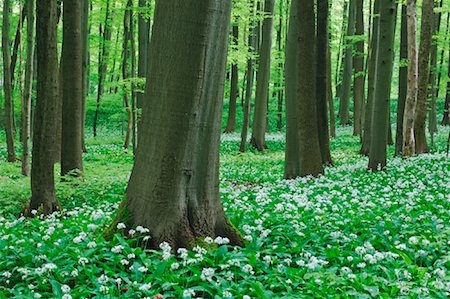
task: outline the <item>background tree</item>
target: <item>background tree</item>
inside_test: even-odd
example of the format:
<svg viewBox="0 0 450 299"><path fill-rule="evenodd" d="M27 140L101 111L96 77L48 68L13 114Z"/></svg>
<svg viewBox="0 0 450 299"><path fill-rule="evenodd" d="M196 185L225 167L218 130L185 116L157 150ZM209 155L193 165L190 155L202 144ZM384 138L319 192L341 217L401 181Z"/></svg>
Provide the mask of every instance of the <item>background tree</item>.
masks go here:
<svg viewBox="0 0 450 299"><path fill-rule="evenodd" d="M362 106L364 94L364 85L365 81L364 70L364 60L365 54L364 37L365 39L364 30L364 0L355 0L356 21L355 30L356 48L356 52L353 57L354 75L354 90L353 95L354 109L353 136L361 136L361 122Z"/></svg>
<svg viewBox="0 0 450 299"><path fill-rule="evenodd" d="M233 63L231 67L230 95L228 115L226 128L225 131L227 133L234 132L236 129L236 101L239 95L239 72L237 63ZM239 37L239 29L238 25L233 25L232 30L232 36L233 46L237 46Z"/></svg>
<svg viewBox="0 0 450 299"><path fill-rule="evenodd" d="M402 151L403 145L403 123L405 111L405 104L407 95L408 69L408 40L407 17L407 5L403 3L401 11L401 31L399 71L398 97L397 116L396 134L395 149L395 155L400 155Z"/></svg>

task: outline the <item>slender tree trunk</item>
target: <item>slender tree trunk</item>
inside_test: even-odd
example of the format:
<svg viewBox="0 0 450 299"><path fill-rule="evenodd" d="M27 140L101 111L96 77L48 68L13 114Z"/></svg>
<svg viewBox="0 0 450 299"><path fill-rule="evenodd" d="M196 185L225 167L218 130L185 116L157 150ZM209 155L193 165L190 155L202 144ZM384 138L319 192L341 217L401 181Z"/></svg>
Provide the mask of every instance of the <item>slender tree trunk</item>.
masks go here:
<svg viewBox="0 0 450 299"><path fill-rule="evenodd" d="M3 82L4 86L4 95L5 127L7 147L8 158L8 162L16 162L16 156L14 146L14 128L13 121L14 107L12 101L12 84L11 77L12 75L10 66L11 62L10 63L11 58L9 44L9 32L10 22L9 17L11 13L10 8L10 0L3 0L3 12L2 35L2 43L3 65L3 74L4 78Z"/></svg>
<svg viewBox="0 0 450 299"><path fill-rule="evenodd" d="M398 96L397 118L396 129L395 154L396 156L401 155L403 146L403 127L405 108L406 99L407 95L408 75L408 40L407 17L407 8L406 4L402 5L401 20L401 35L400 50L399 73Z"/></svg>
<svg viewBox="0 0 450 299"><path fill-rule="evenodd" d="M249 30L249 48L250 56L247 61L247 79L246 84L245 99L243 108L244 112L243 122L242 126L240 147L239 151L243 153L246 151L247 143L247 138L250 121L251 105L252 96L253 92L254 78L254 61L251 55L254 50L255 50L257 37L257 27L252 24L252 26Z"/></svg>
<svg viewBox="0 0 450 299"><path fill-rule="evenodd" d="M254 118L252 129L251 145L257 150L262 151L268 148L265 141L265 137L267 122L267 107L269 91L270 72L271 60L272 37L273 29L273 18L274 14L275 0L265 0L264 8L266 16L263 23L261 47L260 49L259 66L257 74L256 93L255 97Z"/></svg>
<svg viewBox="0 0 450 299"><path fill-rule="evenodd" d="M82 111L81 115L82 119L81 121L82 123L81 127L82 149L83 152L87 152L85 141L85 134L86 112L86 100L89 93L89 4L90 0L81 0L81 9L82 13L81 22L82 49Z"/></svg>
<svg viewBox="0 0 450 299"><path fill-rule="evenodd" d="M131 9L133 5L132 0L128 0L125 11L124 16L124 33L123 50L122 73L123 81L126 82L131 76L128 69L128 64L131 59L131 53L130 49L131 43L131 30L130 26L132 15ZM129 145L130 145L133 131L133 113L132 106L133 96L130 102L130 91L125 84L123 99L125 108L127 115L127 125L124 146L125 149L128 149Z"/></svg>
<svg viewBox="0 0 450 299"><path fill-rule="evenodd" d="M356 11L355 4L356 0L350 0L349 9L349 16L347 25L347 29L345 47L344 69L343 73L342 86L340 100L339 112L340 122L341 125L350 125L350 117L349 110L350 106L351 88L353 64L353 42L351 38L355 35L355 25Z"/></svg>
<svg viewBox="0 0 450 299"><path fill-rule="evenodd" d="M377 54L378 50L377 48L378 42L379 24L380 0L375 0L374 5L372 20L372 24L373 28L372 31L372 35L370 43L370 49L368 71L368 89L366 105L365 110L364 125L364 129L360 154L365 155L369 155L372 130L373 109L375 93L375 79L377 76Z"/></svg>
<svg viewBox="0 0 450 299"><path fill-rule="evenodd" d="M22 130L22 148L22 173L25 177L30 175L30 154L31 120L31 109L32 87L33 76L34 56L34 43L35 45L34 34L35 19L34 12L34 0L27 0L26 4L27 20L27 53L25 71L23 104L24 103L23 109Z"/></svg>
<svg viewBox="0 0 450 299"><path fill-rule="evenodd" d="M56 118L56 107L59 95L58 86L58 79L57 26L57 4L56 0L49 0L45 1L37 1L36 6L36 29L37 51L37 96L34 121L33 140L33 150L31 176L31 186L32 196L27 215L32 216L32 211L36 210L44 214L50 214L58 208L58 202L55 195L54 172L54 161Z"/></svg>
<svg viewBox="0 0 450 299"><path fill-rule="evenodd" d="M82 138L81 134L82 130L83 83L83 72L82 68L83 62L83 58L81 28L81 4L79 0L64 0L63 11L63 20L62 73L63 80L62 85L63 106L62 111L61 174L63 176L68 174L77 175L82 175L83 168L82 157Z"/></svg>
<svg viewBox="0 0 450 299"><path fill-rule="evenodd" d="M229 222L220 202L219 189L219 154L221 119L225 74L228 34L231 6L231 0L188 0L184 1L166 0L156 2L156 11L152 36L149 66L154 76L147 76L149 83L146 88L141 125L144 129L142 133L134 167L126 193L128 197L123 202L116 221L125 222L130 227L134 225L141 225L150 229L150 247L156 247L165 240L175 249L181 247L192 247L198 238L220 236L229 238L231 245L243 245L241 238Z"/></svg>
<svg viewBox="0 0 450 299"><path fill-rule="evenodd" d="M444 61L446 55L445 52L445 47L442 47L440 57L441 57L439 66L440 65L439 69L437 82L436 97L438 100L439 96L441 83L441 79L443 71ZM447 122L448 124L448 106L449 102L446 100L444 105L444 109L443 118L441 121L441 125L443 125ZM448 41L449 28L450 20L450 13L447 13L445 36L446 37L444 40L446 44ZM446 106L447 110L444 110ZM444 119L447 117L447 120Z"/></svg>
<svg viewBox="0 0 450 299"><path fill-rule="evenodd" d="M328 19L328 9L329 5L328 0L319 0L317 4L317 59L316 57L317 68L316 72L317 78L316 86L317 108L318 129L318 133L320 149L323 164L328 165L332 165L332 161L330 149L330 138L328 120L328 97L329 88L328 84L330 80L328 71L329 45L328 40L329 36L328 26L329 28Z"/></svg>
<svg viewBox="0 0 450 299"><path fill-rule="evenodd" d="M278 64L278 73L279 79L276 83L276 90L274 94L277 98L278 102L277 109L277 131L281 131L283 124L283 105L284 87L283 89L284 83L284 63L280 60ZM279 8L279 22L277 34L277 45L279 53L282 53L283 49L282 44L283 37L283 33L284 25L283 27L284 15L284 5L283 1L280 1Z"/></svg>
<svg viewBox="0 0 450 299"><path fill-rule="evenodd" d="M450 110L450 81L448 81L447 84L445 101L444 108L443 118L441 122L441 125L448 126L450 125L450 116L449 118ZM449 63L448 68L448 72L447 74L450 79L450 63ZM449 50L449 60L450 62L450 48Z"/></svg>
<svg viewBox="0 0 450 299"><path fill-rule="evenodd" d="M229 106L227 123L225 131L225 133L235 132L236 128L236 102L239 95L239 90L238 67L237 63L233 63L231 67L232 68L231 75L230 97L229 102ZM238 46L238 42L239 34L238 25L234 25L232 29L233 41L234 46Z"/></svg>
<svg viewBox="0 0 450 299"><path fill-rule="evenodd" d="M291 108L293 109L289 116L288 125L286 131L286 145L285 178L289 179L301 176L306 176L311 175L316 176L323 173L322 158L319 144L316 95L316 36L315 23L314 0L298 2L292 0L291 5L290 27L288 36L286 62L286 66L291 65L287 71L286 86L286 100L287 110ZM294 120L295 126L292 126Z"/></svg>
<svg viewBox="0 0 450 299"><path fill-rule="evenodd" d="M101 98L103 94L104 90L104 83L103 83L107 70L107 63L109 56L109 43L111 39L112 35L112 25L111 27L112 18L110 8L110 0L106 0L105 24L103 31L100 23L100 36L102 36L102 40L100 53L99 57L98 78L97 103L93 123L93 133L95 138L97 135L97 131L100 108Z"/></svg>
<svg viewBox="0 0 450 299"><path fill-rule="evenodd" d="M13 44L13 50L11 56L11 82L13 87L11 88L14 90L15 73L17 62L17 61L19 54L19 47L21 44L22 40L22 36L23 24L27 15L27 12L25 7L24 6L21 10L20 17L17 27Z"/></svg>
<svg viewBox="0 0 450 299"><path fill-rule="evenodd" d="M356 52L353 59L354 69L355 74L354 77L354 113L353 136L361 136L361 124L362 104L364 100L364 59L365 55L364 50L365 49L364 42L364 17L363 13L364 5L364 0L356 0L356 30L355 32L359 39L360 38L356 44Z"/></svg>
<svg viewBox="0 0 450 299"><path fill-rule="evenodd" d="M418 90L415 125L414 132L415 136L416 154L428 153L429 149L426 138L426 129L427 99L429 92L428 86L429 78L429 68L431 44L432 40L433 16L434 0L424 0L422 6L421 32L420 41L418 67Z"/></svg>
<svg viewBox="0 0 450 299"><path fill-rule="evenodd" d="M436 85L437 73L438 49L438 41L434 40L432 44L430 58L430 73L429 84L431 87L431 98L430 105L428 113L428 129L433 141L434 134L438 132L437 123L437 103L436 91L439 87ZM441 12L437 10L434 14L433 31L433 36L438 36L440 28L441 20ZM443 0L441 0L438 5L438 9L442 9Z"/></svg>
<svg viewBox="0 0 450 299"><path fill-rule="evenodd" d="M404 157L409 157L415 154L415 144L414 127L417 98L418 88L418 62L417 41L416 0L407 0L407 25L408 47L408 72L407 91L403 123L403 146L402 153Z"/></svg>
<svg viewBox="0 0 450 299"><path fill-rule="evenodd" d="M346 53L345 40L346 26L348 21L348 17L349 1L345 0L344 3L342 20L341 33L339 45L337 53L338 53L336 61L335 88L336 86L336 96L340 98L341 97L341 93L343 73L345 54Z"/></svg>
<svg viewBox="0 0 450 299"><path fill-rule="evenodd" d="M138 15L138 77L146 79L147 74L147 68L149 51L150 31L150 20L146 13L148 8L147 0L139 0L139 7L145 10ZM142 110L142 103L144 95L143 91L141 92L137 92L137 108ZM145 83L142 87L142 89L145 89Z"/></svg>
<svg viewBox="0 0 450 299"><path fill-rule="evenodd" d="M380 0L379 32L377 57L377 68L375 84L375 93L373 113L371 142L370 147L368 168L372 171L376 171L382 169L386 166L387 154L387 144L390 107L391 84L393 69L395 29L396 8L395 10L396 0Z"/></svg>
<svg viewBox="0 0 450 299"><path fill-rule="evenodd" d="M132 133L133 153L135 154L137 149L138 143L138 118L137 99L135 79L137 74L136 69L136 53L135 30L135 25L132 8L133 6L133 2L134 1L130 0L130 5L131 3L130 10L129 27L130 31L129 34L130 48L131 72L130 76L131 80L131 98L132 120Z"/></svg>

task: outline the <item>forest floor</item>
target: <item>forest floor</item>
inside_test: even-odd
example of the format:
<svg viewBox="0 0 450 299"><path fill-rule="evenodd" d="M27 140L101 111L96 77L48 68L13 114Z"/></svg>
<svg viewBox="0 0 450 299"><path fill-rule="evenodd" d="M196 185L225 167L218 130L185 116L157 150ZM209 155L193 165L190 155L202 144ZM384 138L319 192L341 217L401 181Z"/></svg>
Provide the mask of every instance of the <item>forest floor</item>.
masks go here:
<svg viewBox="0 0 450 299"><path fill-rule="evenodd" d="M182 250L175 257L165 245L163 252L145 251L132 245L140 236L138 227L135 239L127 240L118 233L112 241L104 241L102 232L110 223L123 196L133 159L131 151L125 154L119 137L88 138L88 153L84 156L86 176L84 182L57 182L57 193L64 210L42 220L15 217L30 196L29 179L20 176L20 163L6 164L4 148L0 149L0 298L150 298L158 293L171 298L450 298L450 160L444 152L449 128L440 128L433 153L405 160L393 157L393 147L389 148L389 162L385 172L367 173L367 158L358 155L359 138L351 136L351 128L338 129L339 138L331 143L335 166L326 169L326 176L286 181L282 179L284 164L284 135L271 133L268 138L269 151L263 154L252 152L238 154L239 139L237 134L223 136L221 159L221 196L229 218L243 234L247 242L245 248L234 248L225 244L227 239L205 240L219 245L194 248L191 252Z"/></svg>

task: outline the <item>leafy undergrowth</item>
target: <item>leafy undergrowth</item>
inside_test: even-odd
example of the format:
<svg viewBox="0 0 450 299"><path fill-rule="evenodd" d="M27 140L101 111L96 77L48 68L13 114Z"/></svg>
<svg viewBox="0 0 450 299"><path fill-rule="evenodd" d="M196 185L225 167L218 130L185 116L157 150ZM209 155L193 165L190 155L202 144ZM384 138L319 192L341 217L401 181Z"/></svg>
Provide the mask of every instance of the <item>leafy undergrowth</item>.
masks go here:
<svg viewBox="0 0 450 299"><path fill-rule="evenodd" d="M234 248L226 244L227 238L205 239L219 244L208 249L197 247L190 251L180 250L176 256L164 243L160 252L144 250L131 246L138 238L143 243L146 229L141 227L134 228L136 238L128 240L117 234L112 241L105 241L101 233L111 221L123 194L132 164L132 153L123 153L119 140L89 141L89 153L85 155L86 180L78 185L68 182L57 184L58 195L65 210L44 219L29 219L13 217L29 196L29 181L20 176L20 165L0 162L0 208L0 298L151 298L159 293L168 298L449 298L450 291L450 161L444 154L446 131L442 129L437 141L435 153L404 160L392 157L392 147L386 172L366 173L367 158L358 157L358 139L352 136L349 128L339 130L340 139L332 144L336 167L327 168L326 175L317 179L306 178L289 181L282 180L284 139L280 134L269 135L269 151L264 154L253 152L238 155L239 135L224 136L222 141L221 196L230 219L242 232L247 242L245 248Z"/></svg>

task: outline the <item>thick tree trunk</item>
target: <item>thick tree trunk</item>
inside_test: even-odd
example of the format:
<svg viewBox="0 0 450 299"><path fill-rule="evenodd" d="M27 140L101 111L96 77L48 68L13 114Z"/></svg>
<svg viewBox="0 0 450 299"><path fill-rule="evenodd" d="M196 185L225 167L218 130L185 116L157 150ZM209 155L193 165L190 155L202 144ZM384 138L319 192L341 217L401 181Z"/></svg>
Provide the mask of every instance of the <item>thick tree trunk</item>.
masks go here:
<svg viewBox="0 0 450 299"><path fill-rule="evenodd" d="M27 0L26 4L27 20L27 53L25 71L24 86L23 105L22 132L22 173L25 177L30 175L30 149L31 127L31 109L32 87L33 76L34 56L34 28L35 24L34 5L34 0Z"/></svg>
<svg viewBox="0 0 450 299"><path fill-rule="evenodd" d="M62 73L62 95L63 103L62 114L61 159L61 176L69 174L74 175L82 175L83 168L82 155L82 138L81 133L82 129L83 83L83 72L82 68L83 62L81 28L81 5L79 0L64 0L63 11L63 20Z"/></svg>
<svg viewBox="0 0 450 299"><path fill-rule="evenodd" d="M401 155L403 146L403 124L405 109L405 104L407 95L408 75L408 41L407 18L407 8L406 4L402 5L401 18L401 35L400 50L399 73L398 96L397 119L396 127L395 156Z"/></svg>
<svg viewBox="0 0 450 299"><path fill-rule="evenodd" d="M317 4L317 59L316 57L317 68L316 72L317 78L316 86L317 108L318 129L318 133L320 149L323 164L328 165L332 165L332 161L330 149L330 138L328 120L328 106L329 88L328 84L331 79L328 71L329 45L328 41L329 35L328 26L329 28L328 19L328 0L319 0Z"/></svg>
<svg viewBox="0 0 450 299"><path fill-rule="evenodd" d="M286 83L286 100L287 110L291 108L293 109L289 116L289 122L286 131L286 136L287 140L286 147L285 178L289 179L301 176L306 176L311 175L316 176L323 173L322 159L319 142L318 129L316 95L316 36L315 23L314 0L300 2L296 4L297 1L292 1L290 23L287 46L286 66L290 65L288 76ZM295 126L291 126L293 121L295 121ZM291 69L295 67L295 71Z"/></svg>
<svg viewBox="0 0 450 299"><path fill-rule="evenodd" d="M403 122L403 146L402 153L404 157L409 157L415 154L415 144L414 127L417 98L418 88L418 64L417 41L416 0L407 0L407 24L408 46L408 65L407 92L405 104L405 108Z"/></svg>
<svg viewBox="0 0 450 299"><path fill-rule="evenodd" d="M41 213L46 214L50 214L58 208L58 204L55 193L54 174L54 151L55 147L56 109L59 94L58 89L58 76L57 31L57 4L56 0L50 0L46 1L37 1L36 6L36 25L37 55L37 96L34 121L33 140L33 151L31 177L31 186L32 196L27 215L32 216L32 210L37 210Z"/></svg>
<svg viewBox="0 0 450 299"><path fill-rule="evenodd" d="M127 197L123 202L116 221L125 222L128 226L141 225L148 228L152 237L150 247L156 247L165 240L174 248L193 246L198 238L219 236L228 237L232 245L242 245L241 237L232 226L227 218L220 202L219 189L219 153L221 122L228 36L228 28L230 20L231 0L188 0L184 1L166 0L157 2L151 43L150 68L155 75L147 76L148 82L146 89L141 126L143 128L135 163L126 193ZM122 220L120 215L130 215Z"/></svg>
<svg viewBox="0 0 450 299"><path fill-rule="evenodd" d="M360 39L356 44L356 52L353 58L354 72L355 72L354 79L354 90L353 94L354 106L354 112L353 135L356 136L361 136L361 124L362 104L364 100L364 59L365 55L364 50L365 49L364 42L364 17L363 13L364 7L364 0L356 0L356 29L355 33Z"/></svg>
<svg viewBox="0 0 450 299"><path fill-rule="evenodd" d="M373 112L372 131L370 147L368 168L372 171L376 171L382 169L386 166L387 154L387 145L390 107L391 84L393 69L395 29L396 8L395 10L396 0L380 0L379 34L377 57L377 68L375 84L375 94Z"/></svg>
<svg viewBox="0 0 450 299"><path fill-rule="evenodd" d="M11 13L10 8L10 0L3 0L3 12L2 35L2 43L3 65L4 104L6 141L7 143L8 162L16 162L16 156L14 146L14 125L13 118L14 110L12 92L12 75L10 65L11 67L11 58L9 40L9 32L10 22L9 17Z"/></svg>
<svg viewBox="0 0 450 299"><path fill-rule="evenodd" d="M377 76L377 64L376 62L378 49L377 48L378 42L379 24L380 0L375 0L372 18L372 34L370 44L370 49L368 71L368 88L366 105L365 106L364 129L360 154L365 155L369 155L372 130L373 109L375 93L375 79Z"/></svg>
<svg viewBox="0 0 450 299"><path fill-rule="evenodd" d="M239 93L239 88L238 83L239 85L238 75L239 75L237 63L233 63L231 67L232 68L231 73L231 80L229 106L227 122L225 133L235 132L236 128L236 103ZM232 29L233 39L233 43L236 47L238 45L238 41L239 35L238 25L234 25Z"/></svg>
<svg viewBox="0 0 450 299"><path fill-rule="evenodd" d="M81 119L82 126L81 124L82 151L87 152L85 141L85 134L86 112L86 100L89 93L89 4L90 0L81 0L81 10L82 14L81 21L82 50L82 110L81 114L82 120Z"/></svg>
<svg viewBox="0 0 450 299"><path fill-rule="evenodd" d="M355 4L356 0L350 0L349 9L346 37L347 39L344 44L345 44L345 50L344 67L340 100L339 112L340 122L341 125L350 125L350 116L349 112L350 104L351 90L352 90L351 86L353 71L353 43L351 39L355 33L355 25L356 11Z"/></svg>
<svg viewBox="0 0 450 299"><path fill-rule="evenodd" d="M427 100L429 93L428 85L429 81L429 66L433 24L433 16L434 0L424 0L422 6L421 32L420 41L418 67L418 90L416 112L414 127L416 154L428 153L429 149L426 138L426 126L427 104Z"/></svg>
<svg viewBox="0 0 450 299"><path fill-rule="evenodd" d="M252 129L251 145L257 150L262 151L268 148L265 141L265 137L267 122L267 110L269 90L272 42L273 24L273 20L275 4L275 0L265 0L264 11L267 16L264 20L262 30L262 37L259 61L259 66L257 74L256 93L255 97L254 118Z"/></svg>
<svg viewBox="0 0 450 299"><path fill-rule="evenodd" d="M107 63L109 56L109 43L111 39L112 35L112 24L111 26L112 18L112 14L110 10L110 0L106 0L105 23L104 30L100 23L100 36L102 36L102 41L100 49L98 72L98 82L97 99L97 103L93 123L93 134L95 138L97 135L97 131L100 108L101 98L103 94L104 90L104 79L106 75L107 69ZM113 8L114 6L114 0L113 1Z"/></svg>

